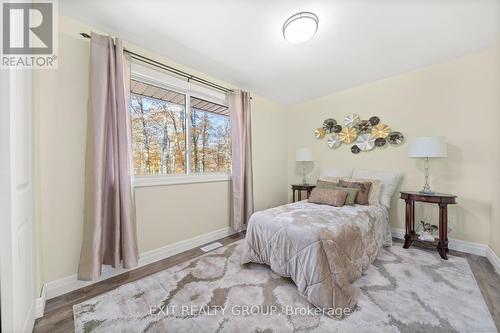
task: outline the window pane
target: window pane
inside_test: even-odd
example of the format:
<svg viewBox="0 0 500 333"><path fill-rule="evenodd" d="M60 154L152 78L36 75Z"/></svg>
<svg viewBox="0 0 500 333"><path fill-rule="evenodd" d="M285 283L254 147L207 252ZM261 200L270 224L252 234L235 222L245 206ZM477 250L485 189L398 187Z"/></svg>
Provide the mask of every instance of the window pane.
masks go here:
<svg viewBox="0 0 500 333"><path fill-rule="evenodd" d="M142 175L186 174L186 146L185 95L137 81L131 80L131 101L130 106L132 126L133 159L135 174Z"/></svg>
<svg viewBox="0 0 500 333"><path fill-rule="evenodd" d="M191 160L190 164L192 173L212 172L228 172L231 167L230 123L229 120L228 107L192 97L191 97L191 125L190 138Z"/></svg>

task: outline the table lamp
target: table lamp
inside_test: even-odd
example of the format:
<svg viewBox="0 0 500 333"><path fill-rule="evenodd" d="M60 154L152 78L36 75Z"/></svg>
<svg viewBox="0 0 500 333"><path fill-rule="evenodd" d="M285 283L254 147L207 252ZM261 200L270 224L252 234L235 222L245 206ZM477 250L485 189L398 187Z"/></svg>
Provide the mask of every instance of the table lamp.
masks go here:
<svg viewBox="0 0 500 333"><path fill-rule="evenodd" d="M302 165L303 178L302 181L305 186L307 184L306 177L306 166L308 162L312 162L313 160L313 155L312 151L308 148L298 148L296 152L296 162L298 162L302 164Z"/></svg>
<svg viewBox="0 0 500 333"><path fill-rule="evenodd" d="M447 157L447 147L446 142L444 137L438 136L431 136L427 137L418 137L414 139L411 143L408 158L425 158L425 183L420 193L427 194L432 194L429 184L429 158L442 158Z"/></svg>

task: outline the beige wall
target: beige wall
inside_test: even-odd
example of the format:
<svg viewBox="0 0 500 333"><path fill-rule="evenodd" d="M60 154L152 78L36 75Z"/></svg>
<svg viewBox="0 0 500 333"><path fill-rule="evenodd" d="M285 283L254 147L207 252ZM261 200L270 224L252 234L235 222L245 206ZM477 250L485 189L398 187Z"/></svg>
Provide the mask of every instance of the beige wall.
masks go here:
<svg viewBox="0 0 500 333"><path fill-rule="evenodd" d="M315 157L315 168L312 174L315 178L322 167L351 167L399 171L405 175L400 188L407 190L419 190L423 182L423 162L407 158L409 142L414 137L428 135L444 135L448 142L448 159L431 160L431 186L435 191L458 194L458 205L452 207L449 213L450 225L453 230L451 238L487 244L494 238L498 241L498 214L496 218L496 227L492 228L492 204L498 205L497 196L492 179L499 171L493 163L499 158L499 141L493 141L498 131L500 106L498 96L500 89L498 65L500 58L499 49L489 49L462 58L400 75L321 98L290 108L288 116L288 146L289 182L297 182L300 178L293 159L296 148L300 146L308 146L313 149ZM355 155L350 152L350 146L344 145L334 151L327 146L326 139L318 140L313 137L313 130L321 125L324 119L332 117L341 122L348 113L359 113L364 119L376 115L393 129L403 132L407 139L406 143L397 147L389 147ZM402 228L404 219L403 203L395 195L390 212L392 226ZM436 223L438 218L437 207L417 205L417 218L427 218ZM490 232L497 230L495 236ZM498 253L498 242L495 247Z"/></svg>
<svg viewBox="0 0 500 333"><path fill-rule="evenodd" d="M277 104L254 95L252 102L252 141L253 163L254 189L254 197L255 209L259 210L280 205L286 202L288 190L286 168L287 170L287 154L286 145L287 135L284 126L286 116L285 109Z"/></svg>
<svg viewBox="0 0 500 333"><path fill-rule="evenodd" d="M38 286L76 273L80 251L83 217L84 169L89 60L89 41L78 36L79 32L92 30L90 28L61 15L60 19L59 54L59 66L58 70L37 71L34 77L36 201L37 217L38 265ZM230 200L230 182L225 182L204 183L136 188L136 195L138 243L141 253L229 226ZM252 102L254 193L256 210L285 203L287 190L286 185L286 139L283 132L274 130L282 125L285 109L254 94ZM155 56L161 61L187 70L192 73L207 77L166 59ZM154 57L150 52L128 44L129 49Z"/></svg>
<svg viewBox="0 0 500 333"><path fill-rule="evenodd" d="M163 246L229 226L229 219L230 205L229 201L230 187L230 182L213 182L205 183L159 186L135 188L135 200L137 212L137 227L138 245L141 253L159 248Z"/></svg>

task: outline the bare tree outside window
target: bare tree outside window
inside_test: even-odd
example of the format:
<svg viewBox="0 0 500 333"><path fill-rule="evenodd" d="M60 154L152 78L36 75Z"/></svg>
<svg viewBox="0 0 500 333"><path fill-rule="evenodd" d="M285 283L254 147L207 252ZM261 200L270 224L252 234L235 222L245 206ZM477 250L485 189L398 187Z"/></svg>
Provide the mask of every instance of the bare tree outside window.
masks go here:
<svg viewBox="0 0 500 333"><path fill-rule="evenodd" d="M152 86L133 80L131 84L132 89L130 107L131 111L133 155L135 174L140 176L153 175L182 174L186 172L185 150L186 146L185 95Z"/></svg>
<svg viewBox="0 0 500 333"><path fill-rule="evenodd" d="M220 172L230 172L231 164L230 125L227 107L195 98L191 98L191 138L190 142L191 152L191 173Z"/></svg>
<svg viewBox="0 0 500 333"><path fill-rule="evenodd" d="M186 113L186 95L132 79L130 106L132 129L133 159L135 174L139 176L148 176L178 174L188 174L187 165L190 165L189 173L229 172L231 165L230 127L227 107L190 96L191 111ZM189 140L190 155L186 155L187 147L187 140ZM185 119L189 115L189 122Z"/></svg>

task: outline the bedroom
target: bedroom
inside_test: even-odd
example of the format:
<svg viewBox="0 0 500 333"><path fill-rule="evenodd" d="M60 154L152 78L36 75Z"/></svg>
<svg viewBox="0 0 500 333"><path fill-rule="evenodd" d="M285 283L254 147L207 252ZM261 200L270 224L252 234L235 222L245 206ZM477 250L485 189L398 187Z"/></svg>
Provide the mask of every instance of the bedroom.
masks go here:
<svg viewBox="0 0 500 333"><path fill-rule="evenodd" d="M29 27L15 24L29 8L4 0L1 94L1 196L0 287L2 332L89 332L128 331L211 332L309 332L496 332L500 326L500 200L494 189L500 185L500 131L500 2L494 0L466 1L256 1L59 1L44 1L51 7L35 7ZM21 51L7 52L7 38L18 49L29 32L40 41L30 52L38 62L31 66ZM37 53L40 43L51 46L49 53ZM418 240L425 226L432 241ZM427 175L432 193L421 193ZM49 21L52 35L39 30Z"/></svg>

